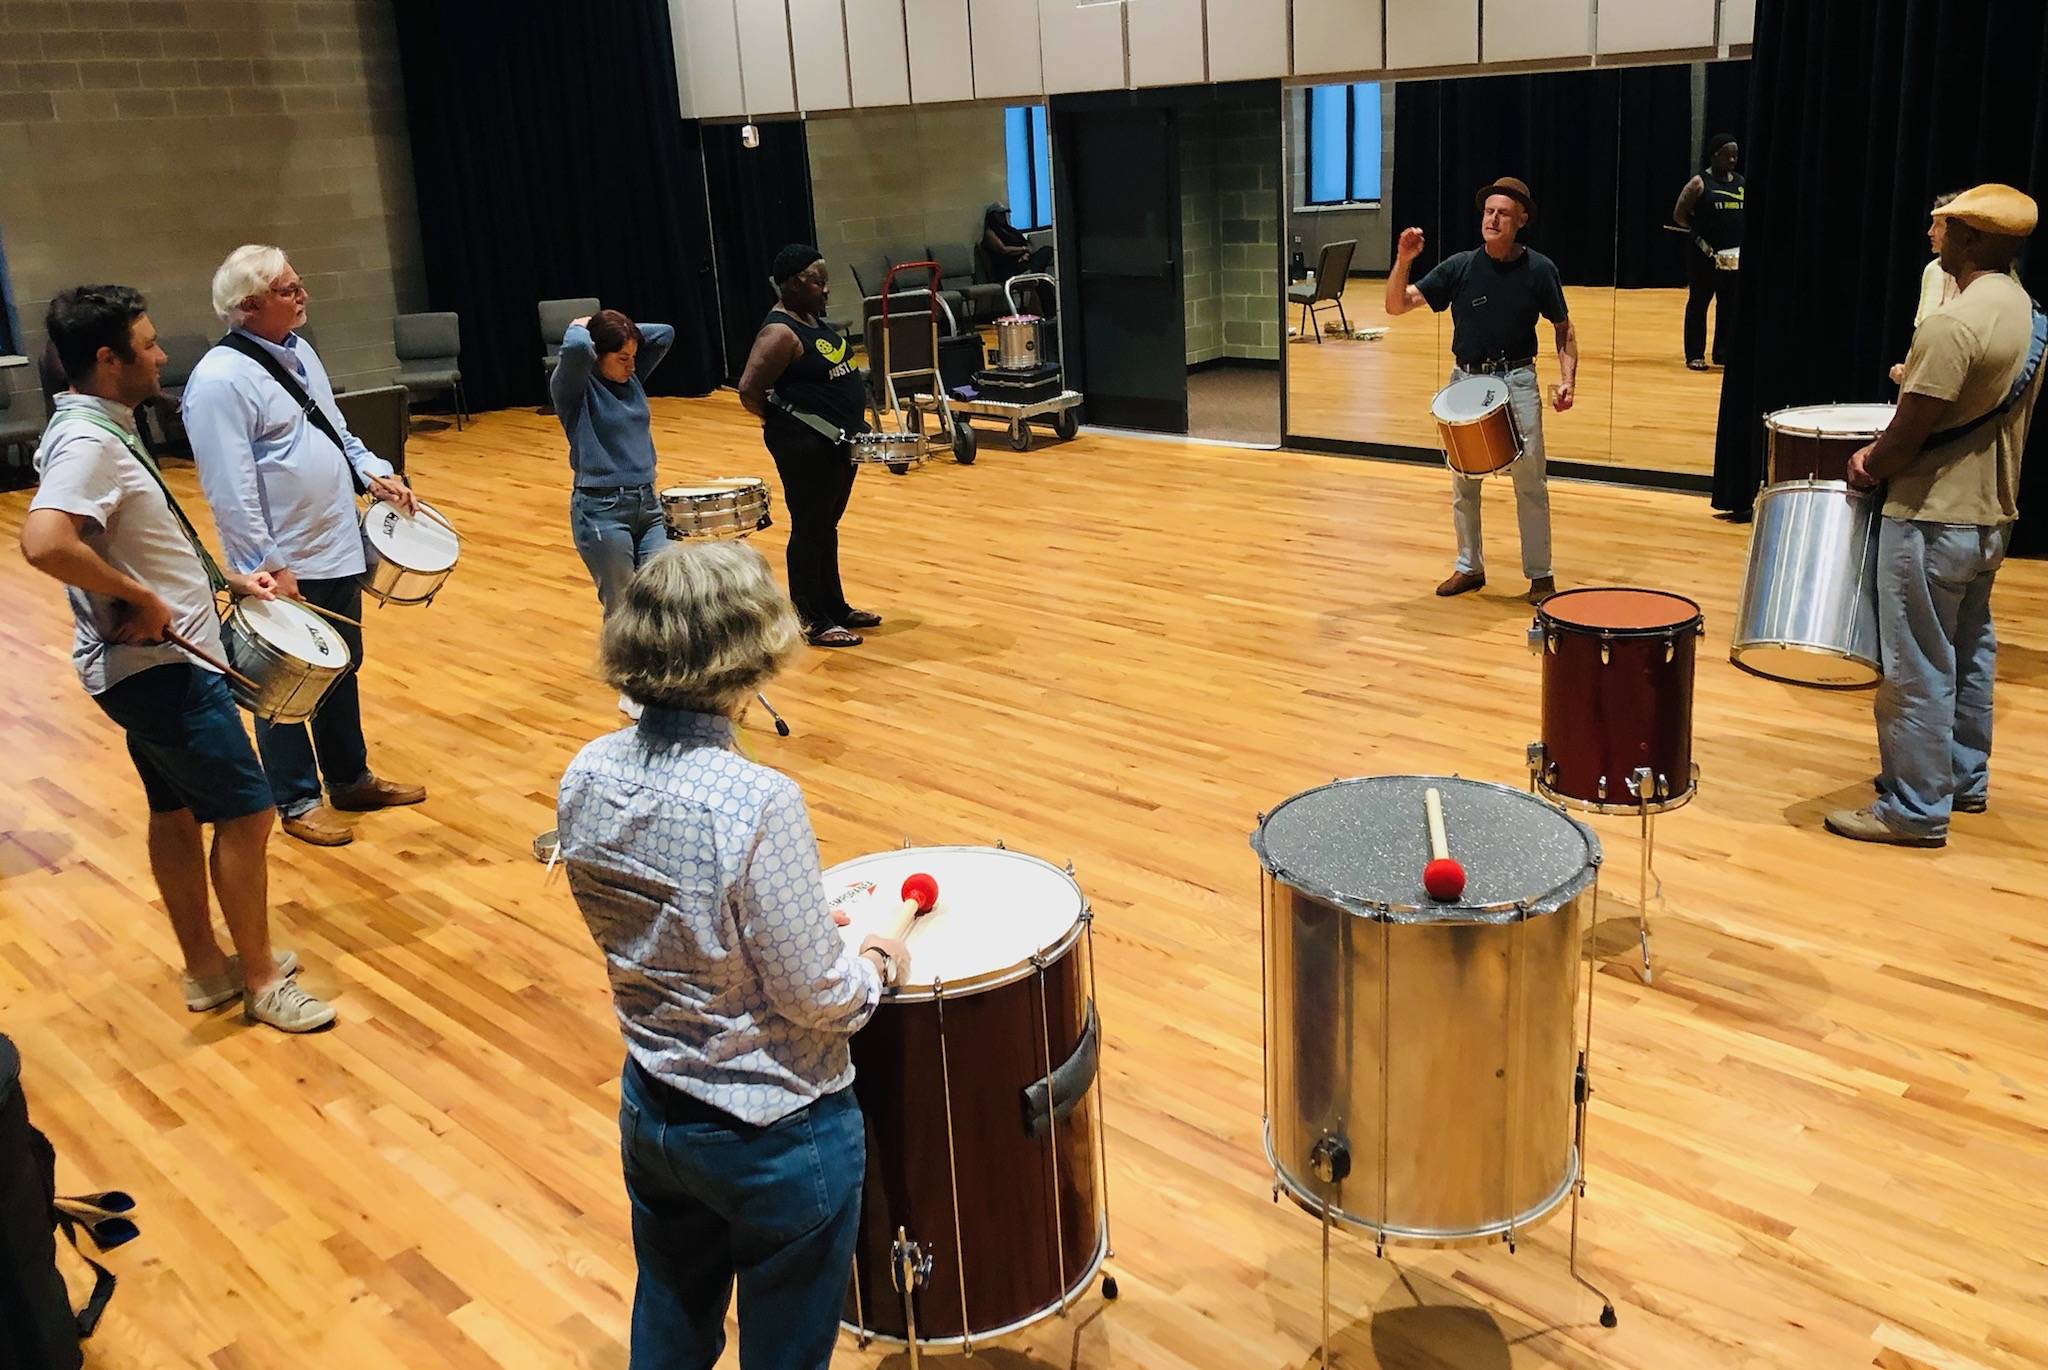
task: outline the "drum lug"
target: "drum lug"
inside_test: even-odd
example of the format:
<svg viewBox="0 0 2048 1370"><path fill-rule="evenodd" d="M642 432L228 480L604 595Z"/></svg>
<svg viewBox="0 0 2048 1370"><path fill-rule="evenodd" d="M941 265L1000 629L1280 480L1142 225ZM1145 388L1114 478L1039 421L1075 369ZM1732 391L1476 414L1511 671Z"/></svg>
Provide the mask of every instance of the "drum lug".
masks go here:
<svg viewBox="0 0 2048 1370"><path fill-rule="evenodd" d="M1675 641L1667 641L1664 648L1664 660L1667 664L1672 662L1675 656Z"/></svg>
<svg viewBox="0 0 2048 1370"><path fill-rule="evenodd" d="M1546 640L1545 644L1548 651L1551 655L1557 655L1559 648L1560 638L1546 634Z"/></svg>
<svg viewBox="0 0 2048 1370"><path fill-rule="evenodd" d="M1610 639L1603 638L1600 647L1600 658L1603 666L1610 664L1612 643Z"/></svg>
<svg viewBox="0 0 2048 1370"><path fill-rule="evenodd" d="M1603 775L1599 777L1597 785L1597 796L1600 801L1605 802L1608 797L1607 777Z"/></svg>
<svg viewBox="0 0 2048 1370"><path fill-rule="evenodd" d="M908 1240L906 1230L900 1226L896 1239L891 1246L892 1264L891 1271L892 1283L897 1292L906 1293L926 1286L933 1267L933 1257L920 1244Z"/></svg>
<svg viewBox="0 0 2048 1370"><path fill-rule="evenodd" d="M1074 862L1070 858L1065 864L1065 872L1070 878L1075 876L1076 872Z"/></svg>
<svg viewBox="0 0 2048 1370"><path fill-rule="evenodd" d="M1003 840L999 839L994 844L995 850L1007 850L1006 844Z"/></svg>
<svg viewBox="0 0 2048 1370"><path fill-rule="evenodd" d="M1351 1157L1348 1145L1341 1137L1325 1134L1312 1146L1309 1159L1312 1171L1322 1183L1333 1185L1341 1184L1351 1172Z"/></svg>

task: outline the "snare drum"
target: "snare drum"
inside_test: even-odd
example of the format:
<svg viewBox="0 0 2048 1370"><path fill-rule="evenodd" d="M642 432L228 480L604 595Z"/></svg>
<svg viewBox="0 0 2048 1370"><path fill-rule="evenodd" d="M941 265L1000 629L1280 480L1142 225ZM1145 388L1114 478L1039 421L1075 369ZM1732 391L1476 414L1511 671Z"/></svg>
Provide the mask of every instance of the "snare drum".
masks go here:
<svg viewBox="0 0 2048 1370"><path fill-rule="evenodd" d="M769 525L769 495L765 482L757 478L725 477L697 486L673 486L662 489L659 495L669 538L676 540L744 538Z"/></svg>
<svg viewBox="0 0 2048 1370"><path fill-rule="evenodd" d="M1521 457L1526 448L1511 406L1509 386L1503 375L1474 375L1453 382L1435 395L1431 408L1445 460L1453 471L1466 476L1481 476L1505 470Z"/></svg>
<svg viewBox="0 0 2048 1370"><path fill-rule="evenodd" d="M1740 246L1715 250L1711 254L1715 268L1724 271L1737 271L1740 267Z"/></svg>
<svg viewBox="0 0 2048 1370"><path fill-rule="evenodd" d="M881 464L896 468L923 461L925 452L925 438L919 433L870 431L850 436L848 447L850 458L856 465Z"/></svg>
<svg viewBox="0 0 2048 1370"><path fill-rule="evenodd" d="M1810 405L1778 410L1764 416L1768 445L1768 485L1799 480L1845 481L1848 460L1857 450L1875 440L1891 422L1896 408L1888 403Z"/></svg>
<svg viewBox="0 0 2048 1370"><path fill-rule="evenodd" d="M853 1274L843 1322L864 1337L908 1341L912 1323L895 1279L906 1261L921 1274L909 1298L919 1345L960 1345L1014 1330L1066 1309L1099 1270L1108 1248L1094 1085L1101 1042L1093 1002L1087 905L1072 875L1036 858L996 847L910 848L857 858L825 873L830 902L853 919L842 931L849 946L895 922L904 877L926 871L938 881L939 900L908 935L911 984L890 995L851 1043L856 1089L868 1127L868 1160Z"/></svg>
<svg viewBox="0 0 2048 1370"><path fill-rule="evenodd" d="M1730 659L1746 671L1784 682L1834 688L1859 688L1875 685L1882 676L1875 588L1880 504L1876 496L1838 481L1795 481L1766 487L1755 504L1750 550L1733 630Z"/></svg>
<svg viewBox="0 0 2048 1370"><path fill-rule="evenodd" d="M428 511L433 507L422 502L415 516L386 501L375 501L362 514L361 525L366 567L361 579L364 592L386 604L427 604L446 582L460 558L460 537Z"/></svg>
<svg viewBox="0 0 2048 1370"><path fill-rule="evenodd" d="M1703 615L1693 600L1663 591L1626 588L1580 588L1548 596L1538 609L1529 635L1532 648L1542 653L1541 740L1531 746L1530 767L1537 791L1556 801L1600 812L1659 812L1685 805L1696 793L1697 772L1691 758L1693 698L1697 642L1703 631Z"/></svg>
<svg viewBox="0 0 2048 1370"><path fill-rule="evenodd" d="M1581 1174L1573 1120L1580 1068L1573 1023L1582 937L1590 925L1601 849L1592 832L1554 805L1508 787L1449 777L1379 776L1342 781L1294 795L1262 818L1251 840L1264 868L1265 1147L1279 1186L1305 1210L1395 1241L1442 1245L1513 1238L1564 1203ZM1424 794L1439 790L1450 851L1469 877L1460 902L1437 903L1423 890L1422 873L1431 856Z"/></svg>
<svg viewBox="0 0 2048 1370"><path fill-rule="evenodd" d="M315 715L327 693L353 665L353 655L333 624L289 599L264 600L245 598L235 601L222 619L222 637L229 665L256 684L255 690L230 677L230 689L237 703L259 718L278 724L300 723Z"/></svg>

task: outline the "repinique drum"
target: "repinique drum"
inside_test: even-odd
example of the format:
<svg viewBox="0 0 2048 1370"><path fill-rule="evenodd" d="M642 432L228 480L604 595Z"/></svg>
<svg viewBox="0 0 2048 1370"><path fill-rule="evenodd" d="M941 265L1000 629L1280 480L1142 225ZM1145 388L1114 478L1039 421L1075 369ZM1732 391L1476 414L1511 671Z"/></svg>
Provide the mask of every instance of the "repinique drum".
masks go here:
<svg viewBox="0 0 2048 1370"><path fill-rule="evenodd" d="M329 691L353 665L352 652L331 623L291 600L243 598L234 602L222 619L222 636L228 662L237 672L255 682L255 690L230 677L230 691L238 703L258 717L277 724L301 723L315 714Z"/></svg>
<svg viewBox="0 0 2048 1370"><path fill-rule="evenodd" d="M1736 271L1740 269L1740 246L1712 251L1711 255L1716 269L1727 271Z"/></svg>
<svg viewBox="0 0 2048 1370"><path fill-rule="evenodd" d="M1507 380L1499 375L1474 375L1455 381L1436 394L1431 407L1445 460L1453 471L1468 476L1481 476L1505 470L1522 456L1525 444L1512 410Z"/></svg>
<svg viewBox="0 0 2048 1370"><path fill-rule="evenodd" d="M422 502L417 516L385 501L376 501L364 510L361 521L366 567L361 579L364 592L385 604L428 604L450 576L460 557L460 539L451 527L428 512L432 507Z"/></svg>
<svg viewBox="0 0 2048 1370"><path fill-rule="evenodd" d="M1848 460L1857 450L1876 439L1891 422L1896 407L1887 403L1810 405L1778 410L1764 416L1768 442L1767 485L1799 480L1845 481Z"/></svg>
<svg viewBox="0 0 2048 1370"><path fill-rule="evenodd" d="M1697 776L1691 753L1695 660L1704 619L1696 602L1669 592L1629 588L1581 588L1550 595L1539 606L1530 633L1530 646L1542 654L1542 739L1531 748L1530 766L1537 791L1556 801L1600 812L1659 812L1684 805L1696 792Z"/></svg>
<svg viewBox="0 0 2048 1370"><path fill-rule="evenodd" d="M853 919L843 931L849 945L894 923L904 877L922 871L937 879L939 900L909 933L910 984L891 995L852 1041L856 1091L868 1125L868 1160L855 1265L842 1320L861 1337L967 1347L1064 1311L1099 1271L1108 1246L1095 1083L1100 1042L1093 1001L1087 905L1072 875L1034 857L994 847L929 847L867 855L834 867L824 877L832 905Z"/></svg>
<svg viewBox="0 0 2048 1370"><path fill-rule="evenodd" d="M1265 1148L1280 1188L1307 1211L1399 1243L1453 1244L1513 1238L1565 1202L1581 1172L1573 1119L1581 1070L1573 1023L1582 935L1591 922L1601 850L1594 833L1549 802L1503 786L1449 777L1379 776L1335 782L1291 797L1262 819L1250 842L1264 866ZM1428 898L1421 879L1431 853L1424 803L1429 788L1440 791L1449 851L1468 873L1463 898L1447 905Z"/></svg>
<svg viewBox="0 0 2048 1370"><path fill-rule="evenodd" d="M770 525L770 499L765 481L749 477L723 477L697 486L669 486L658 492L669 536L672 540L744 538Z"/></svg>
<svg viewBox="0 0 2048 1370"><path fill-rule="evenodd" d="M1882 676L1876 613L1876 567L1880 505L1876 496L1838 481L1795 481L1766 487L1755 503L1750 550L1733 629L1730 660L1751 673L1790 683L1832 688L1861 688L1875 685Z"/></svg>
<svg viewBox="0 0 2048 1370"><path fill-rule="evenodd" d="M848 448L850 458L856 465L881 464L896 468L923 461L925 453L925 438L920 434L915 433L871 431L854 435L850 438Z"/></svg>

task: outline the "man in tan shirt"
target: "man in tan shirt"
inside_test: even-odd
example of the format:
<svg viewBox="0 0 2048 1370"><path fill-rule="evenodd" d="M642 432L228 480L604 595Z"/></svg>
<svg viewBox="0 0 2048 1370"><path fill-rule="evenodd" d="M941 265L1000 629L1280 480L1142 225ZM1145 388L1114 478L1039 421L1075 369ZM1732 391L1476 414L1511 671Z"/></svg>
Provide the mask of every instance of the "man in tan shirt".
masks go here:
<svg viewBox="0 0 2048 1370"><path fill-rule="evenodd" d="M2016 520L2020 462L2038 389L2048 325L2009 269L2037 223L2036 203L2010 186L1980 184L1935 209L1946 220L1940 260L1958 293L1919 324L1904 368L1897 414L1884 433L1849 461L1849 483L1867 489L1889 481L1880 530L1877 576L1878 615L1884 675L1875 704L1881 763L1875 802L1867 809L1835 811L1825 818L1828 830L1852 839L1924 847L1944 846L1952 812L1982 812L1987 802L1996 640L1989 599Z"/></svg>

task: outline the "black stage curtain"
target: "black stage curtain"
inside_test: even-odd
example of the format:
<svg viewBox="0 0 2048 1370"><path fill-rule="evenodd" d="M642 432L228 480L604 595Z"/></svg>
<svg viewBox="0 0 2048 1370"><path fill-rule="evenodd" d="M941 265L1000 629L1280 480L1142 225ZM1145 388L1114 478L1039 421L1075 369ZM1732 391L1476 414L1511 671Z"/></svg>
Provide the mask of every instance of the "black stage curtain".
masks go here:
<svg viewBox="0 0 2048 1370"><path fill-rule="evenodd" d="M1756 17L1749 152L1750 186L1736 343L1723 383L1713 505L1732 510L1750 508L1764 467L1763 413L1791 404L1893 398L1885 373L1907 351L1920 274L1929 256L1924 234L1933 195L1984 181L2002 181L2048 199L2048 8L2038 0L1987 0L1967 5L1928 0L1762 0ZM2038 410L2022 482L2016 550L2048 552L2048 426ZM2038 300L2048 289L2048 256L2035 247L2022 265L2023 279Z"/></svg>
<svg viewBox="0 0 2048 1370"><path fill-rule="evenodd" d="M478 410L539 401L545 396L536 305L543 298L594 296L638 319L674 324L676 347L649 383L655 394L705 393L722 379L702 170L693 130L680 116L667 4L660 0L607 0L602 4L566 5L499 0L441 0L395 5L430 308L461 314L465 389Z"/></svg>
<svg viewBox="0 0 2048 1370"><path fill-rule="evenodd" d="M775 254L787 243L816 243L804 123L790 120L758 124L759 146L744 148L737 125L704 125L701 130L723 329L725 380L736 384L764 316L777 299L768 275ZM859 315L859 288L850 280L832 282L834 302L827 312L841 319Z"/></svg>
<svg viewBox="0 0 2048 1370"><path fill-rule="evenodd" d="M1616 72L1620 107L1617 204L1616 263L1617 284L1623 289L1685 287L1690 253L1697 251L1688 236L1666 230L1680 191L1700 166L1699 151L1691 135L1692 69L1686 65L1661 65ZM1714 125L1707 132L1724 131Z"/></svg>

